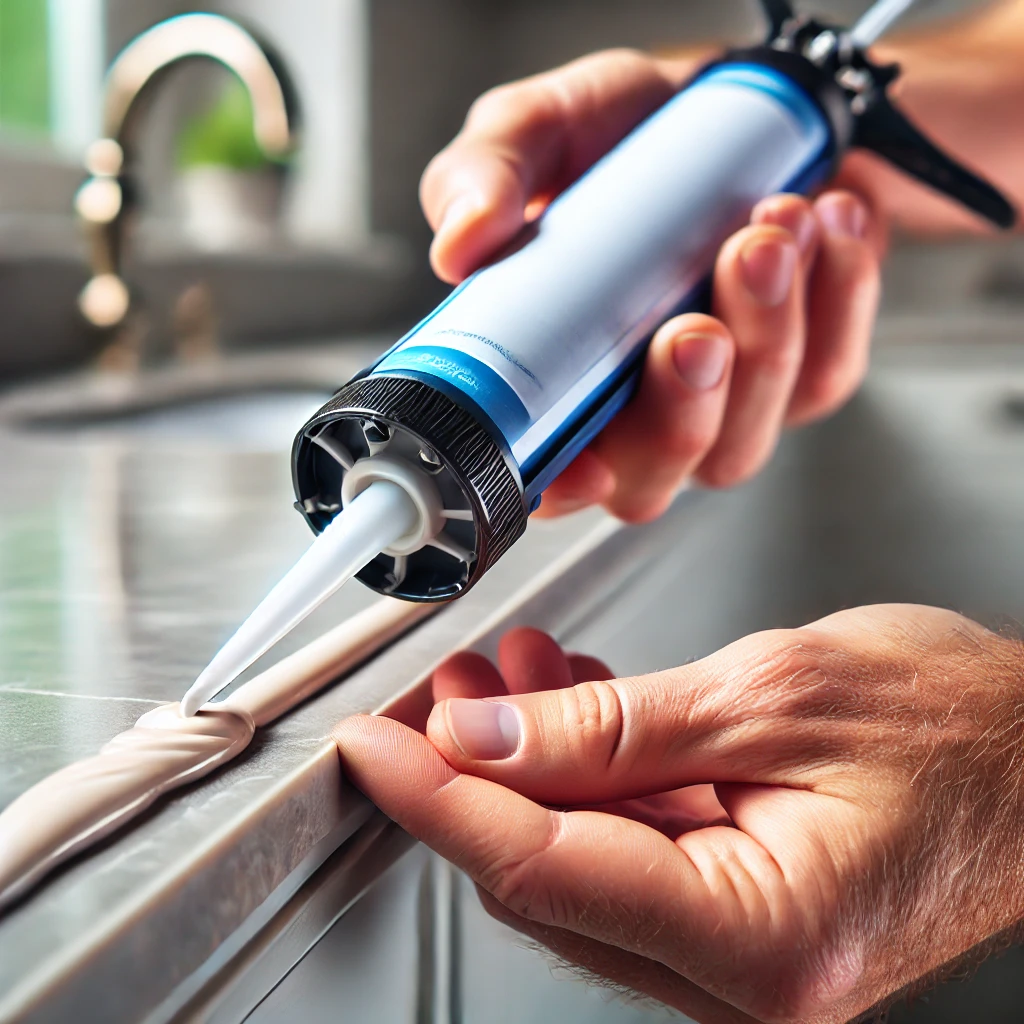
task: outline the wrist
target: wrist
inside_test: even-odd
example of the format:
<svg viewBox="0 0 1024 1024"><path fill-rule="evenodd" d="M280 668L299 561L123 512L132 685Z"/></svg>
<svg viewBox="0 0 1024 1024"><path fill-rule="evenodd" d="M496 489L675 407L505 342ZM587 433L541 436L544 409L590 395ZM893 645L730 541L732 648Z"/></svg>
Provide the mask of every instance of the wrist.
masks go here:
<svg viewBox="0 0 1024 1024"><path fill-rule="evenodd" d="M964 956L1016 928L1024 917L1024 792L1024 646L1018 641L989 634L978 647L961 645L950 656L948 677L962 681L950 694L951 709L942 727L949 748L938 757L942 763L925 783L935 795L922 843L922 855L932 857L933 891L936 895L926 927L937 939L935 963L959 962Z"/></svg>

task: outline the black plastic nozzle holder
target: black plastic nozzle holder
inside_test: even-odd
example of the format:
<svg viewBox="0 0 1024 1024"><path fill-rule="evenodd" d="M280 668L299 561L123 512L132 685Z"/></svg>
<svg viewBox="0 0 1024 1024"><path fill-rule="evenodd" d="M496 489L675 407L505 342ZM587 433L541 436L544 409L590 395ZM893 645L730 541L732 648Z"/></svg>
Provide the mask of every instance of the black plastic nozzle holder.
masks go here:
<svg viewBox="0 0 1024 1024"><path fill-rule="evenodd" d="M360 377L346 385L298 432L293 449L293 481L297 498L296 507L318 534L340 507L342 469L334 458L311 439L323 430L348 431L348 437L358 436L368 422L415 439L451 474L473 512L473 523L463 539L471 557L465 562L431 551L419 559L412 555L401 578L395 578L393 562L384 554L370 563L356 577L375 590L402 599L432 602L448 600L469 590L526 530L528 511L517 466L482 411L461 394L458 402L432 384L405 376Z"/></svg>

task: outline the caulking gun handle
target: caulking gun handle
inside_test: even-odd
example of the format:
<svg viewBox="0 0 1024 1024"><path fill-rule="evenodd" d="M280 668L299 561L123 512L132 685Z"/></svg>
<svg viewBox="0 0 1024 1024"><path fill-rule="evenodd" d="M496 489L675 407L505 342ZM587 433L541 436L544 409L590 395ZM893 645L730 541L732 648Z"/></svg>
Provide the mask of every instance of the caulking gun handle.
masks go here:
<svg viewBox="0 0 1024 1024"><path fill-rule="evenodd" d="M1004 230L1013 227L1017 220L1017 212L1014 206L998 189L969 170L931 142L881 91L857 120L852 144L873 151L904 172L958 202Z"/></svg>

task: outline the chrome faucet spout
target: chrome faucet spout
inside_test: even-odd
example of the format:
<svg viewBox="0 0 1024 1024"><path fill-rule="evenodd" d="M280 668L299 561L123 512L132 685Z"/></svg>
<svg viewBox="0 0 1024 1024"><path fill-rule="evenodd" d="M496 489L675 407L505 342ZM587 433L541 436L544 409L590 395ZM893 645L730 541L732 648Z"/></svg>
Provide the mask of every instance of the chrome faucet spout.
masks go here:
<svg viewBox="0 0 1024 1024"><path fill-rule="evenodd" d="M168 69L186 60L199 59L216 61L236 75L251 97L255 141L269 160L281 160L296 148L297 108L289 77L271 49L235 21L217 14L195 13L173 17L146 30L127 45L115 59L106 75L102 116L103 136L88 148L85 163L89 176L78 191L74 205L88 238L91 277L79 296L80 311L91 325L105 331L115 331L126 323L132 306L131 292L121 273L126 235L134 194L134 146L143 105L139 101Z"/></svg>

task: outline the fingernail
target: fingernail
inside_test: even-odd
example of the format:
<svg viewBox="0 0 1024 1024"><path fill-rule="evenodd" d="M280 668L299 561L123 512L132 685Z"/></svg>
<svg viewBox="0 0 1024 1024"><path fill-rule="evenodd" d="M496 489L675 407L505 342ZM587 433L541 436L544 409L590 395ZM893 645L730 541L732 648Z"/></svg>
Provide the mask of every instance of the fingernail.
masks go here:
<svg viewBox="0 0 1024 1024"><path fill-rule="evenodd" d="M788 227L796 240L801 255L806 255L809 249L815 233L815 219L812 212L807 208L800 210L799 214Z"/></svg>
<svg viewBox="0 0 1024 1024"><path fill-rule="evenodd" d="M773 239L769 240L751 240L742 250L741 259L744 281L749 292L759 304L770 307L778 306L786 297L792 285L799 255L796 245L792 242Z"/></svg>
<svg viewBox="0 0 1024 1024"><path fill-rule="evenodd" d="M447 702L447 714L449 729L452 737L466 757L475 760L500 760L511 756L517 749L520 737L518 716L511 706L490 701L453 698Z"/></svg>
<svg viewBox="0 0 1024 1024"><path fill-rule="evenodd" d="M672 357L676 372L683 383L688 387L697 391L708 391L718 386L723 379L730 356L730 345L722 336L711 334L685 334L677 338L673 346Z"/></svg>
<svg viewBox="0 0 1024 1024"><path fill-rule="evenodd" d="M867 226L867 211L861 203L849 196L830 196L821 198L816 207L817 215L826 231L831 234L856 238L864 238Z"/></svg>
<svg viewBox="0 0 1024 1024"><path fill-rule="evenodd" d="M454 230L470 220L475 219L479 216L484 207L484 203L479 196L471 193L460 195L452 200L446 208L436 234L440 235Z"/></svg>
<svg viewBox="0 0 1024 1024"><path fill-rule="evenodd" d="M788 207L773 207L768 200L766 206L755 207L755 216L752 222L760 224L772 224L786 229L794 236L801 255L806 255L814 238L816 224L813 212L805 205L796 208Z"/></svg>

